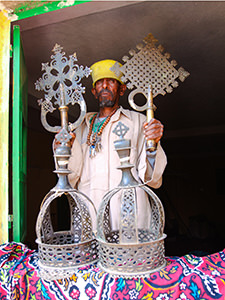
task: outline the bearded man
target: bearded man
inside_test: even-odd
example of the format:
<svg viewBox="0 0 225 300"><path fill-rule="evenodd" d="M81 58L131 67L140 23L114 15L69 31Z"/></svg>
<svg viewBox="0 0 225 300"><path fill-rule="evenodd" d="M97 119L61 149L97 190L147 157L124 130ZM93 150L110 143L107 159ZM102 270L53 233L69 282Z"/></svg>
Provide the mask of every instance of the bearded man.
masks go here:
<svg viewBox="0 0 225 300"><path fill-rule="evenodd" d="M125 94L126 86L121 80L121 75L117 76L111 69L116 61L107 59L102 61L97 62L91 66L93 83L92 93L99 104L99 112L93 113L87 113L83 122L79 128L75 132L75 139L72 146L72 155L69 162L69 169L74 172L69 175L69 180L71 185L87 195L94 203L97 210L104 195L110 190L118 186L120 182L122 173L117 168L120 164L119 158L114 148L113 142L118 138L113 131L119 121L129 128L124 138L131 140L131 148L130 161L134 166L132 173L136 180L147 183L150 187L159 188L162 183L162 177L167 161L166 156L160 144L160 140L163 134L163 126L159 120L153 119L148 123L146 123L146 117L140 113L122 108L119 104L119 98ZM148 206L148 200L145 195L139 194L137 203L138 209L138 221L140 227L146 227L145 221L150 213ZM120 207L118 198L111 208L111 223L114 228L118 228ZM157 150L153 154L146 150L146 140L154 140L157 144ZM95 228L95 216L92 216Z"/></svg>

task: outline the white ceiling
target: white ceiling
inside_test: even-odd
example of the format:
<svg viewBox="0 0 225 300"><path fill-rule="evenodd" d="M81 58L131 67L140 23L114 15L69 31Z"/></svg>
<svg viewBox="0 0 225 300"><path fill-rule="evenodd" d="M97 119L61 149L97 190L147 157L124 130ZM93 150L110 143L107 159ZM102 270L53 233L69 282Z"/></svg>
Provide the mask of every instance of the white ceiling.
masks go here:
<svg viewBox="0 0 225 300"><path fill-rule="evenodd" d="M34 83L41 75L41 63L50 61L51 52L56 42L62 46L68 56L76 51L79 64L90 66L95 61L106 58L112 58L122 62L122 57L143 40L148 33L152 33L176 61L190 73L189 77L175 89L172 94L156 97L155 102L157 108L156 115L165 125L165 137L195 136L217 134L225 134L224 100L225 70L225 2L221 1L132 1L94 1L18 21L12 23L20 25L25 56L29 77L29 93L40 98L44 96L34 90ZM91 81L87 79L82 82L87 87L85 96L88 106L88 110L96 110L97 106L90 93ZM31 96L30 105L39 109L35 101ZM129 107L125 97L121 100L125 107Z"/></svg>

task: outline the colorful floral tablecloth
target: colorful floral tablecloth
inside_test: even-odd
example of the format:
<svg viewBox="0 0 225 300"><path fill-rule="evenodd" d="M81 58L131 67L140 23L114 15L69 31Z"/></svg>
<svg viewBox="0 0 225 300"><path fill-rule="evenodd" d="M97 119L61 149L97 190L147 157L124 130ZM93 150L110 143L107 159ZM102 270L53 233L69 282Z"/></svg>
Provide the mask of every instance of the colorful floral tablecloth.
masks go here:
<svg viewBox="0 0 225 300"><path fill-rule="evenodd" d="M152 300L172 300L197 299L201 300L208 299L225 299L225 250L214 254L202 257L198 257L193 255L186 255L182 257L174 257L166 258L167 262L167 266L159 271L146 278L136 278L127 280L120 278L114 278L102 271L95 265L81 268L72 276L63 280L49 281L42 280L38 274L38 257L37 252L28 248L24 244L16 243L8 243L0 246L0 299L5 300L30 299L34 300L43 299L57 299L65 300L69 299L92 300L100 299L104 300L108 299L117 300L145 299Z"/></svg>

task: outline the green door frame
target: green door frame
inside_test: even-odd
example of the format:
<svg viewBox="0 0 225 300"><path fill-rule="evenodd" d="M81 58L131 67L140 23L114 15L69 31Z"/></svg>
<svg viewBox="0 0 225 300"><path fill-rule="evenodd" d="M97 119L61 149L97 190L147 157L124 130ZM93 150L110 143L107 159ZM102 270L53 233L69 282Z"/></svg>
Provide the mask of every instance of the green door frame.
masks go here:
<svg viewBox="0 0 225 300"><path fill-rule="evenodd" d="M27 220L26 211L26 185L27 163L27 113L28 107L27 100L28 96L27 87L27 74L23 50L21 42L20 27L17 25L13 27L13 94L12 117L12 191L13 225L13 240L16 242L23 242L26 234L26 218Z"/></svg>
<svg viewBox="0 0 225 300"><path fill-rule="evenodd" d="M91 0L76 0L70 1L66 0L54 1L49 2L49 1L40 0L38 1L33 1L27 2L29 1L23 1L25 2L17 6L11 14L16 21L19 20L27 18L50 12L64 8L78 5L84 3L93 1Z"/></svg>

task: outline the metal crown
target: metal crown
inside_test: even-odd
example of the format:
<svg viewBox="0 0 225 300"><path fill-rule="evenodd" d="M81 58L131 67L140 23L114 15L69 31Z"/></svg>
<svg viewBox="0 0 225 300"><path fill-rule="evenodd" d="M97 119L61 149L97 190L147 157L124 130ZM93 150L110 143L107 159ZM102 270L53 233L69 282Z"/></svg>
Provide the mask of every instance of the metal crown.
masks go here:
<svg viewBox="0 0 225 300"><path fill-rule="evenodd" d="M60 51L63 49L57 43L53 50L54 54L50 63L42 64L42 70L46 71L40 79L36 83L36 89L41 90L45 92L45 100L38 100L41 107L41 118L43 126L48 130L52 132L57 132L56 139L60 145L56 148L54 156L56 161L56 170L54 171L58 176L58 181L56 185L45 197L42 203L36 224L36 228L39 262L39 271L40 275L43 279L50 280L60 279L71 276L75 271L77 267L93 263L97 260L97 243L94 235L92 231L92 222L89 210L89 207L96 211L93 203L87 196L71 187L68 178L68 174L72 172L68 168L68 162L71 155L71 145L70 143L71 135L68 133L78 127L82 122L86 112L86 106L82 94L84 90L80 83L81 78L90 74L90 69L81 67L76 64L77 59L75 54L70 56L69 60L65 57L65 53ZM55 231L52 224L50 206L52 202L65 194L68 201L70 210L70 229L63 231ZM61 126L52 127L47 123L46 114L55 110L54 105L58 105L61 118ZM68 125L68 104L73 104L77 103L80 107L80 115L77 121L72 124Z"/></svg>
<svg viewBox="0 0 225 300"><path fill-rule="evenodd" d="M104 196L99 208L97 216L97 239L99 246L99 264L100 268L114 276L128 277L136 277L145 276L162 268L166 263L164 257L164 240L166 236L163 232L165 223L163 207L159 198L152 192L150 188L142 184L138 183L131 173L133 167L130 163L130 157L131 141L123 138L129 128L124 125L123 123L119 122L113 132L120 138L113 143L119 156L121 164L118 168L122 170L122 178L118 187L110 191ZM146 222L146 228L140 228L138 224L138 218L137 195L138 189L143 190L147 195L149 205L151 209L151 214ZM115 229L111 228L110 221L110 206L114 204L115 197L120 197L120 202L121 206L120 215L119 228Z"/></svg>

